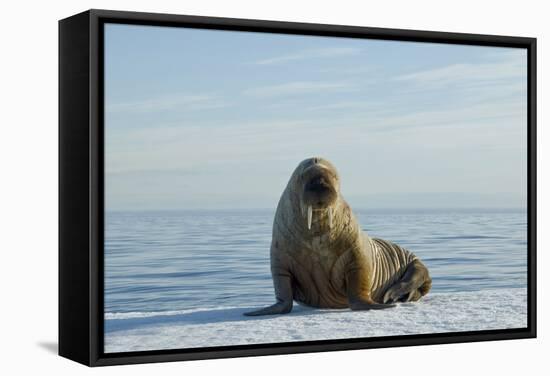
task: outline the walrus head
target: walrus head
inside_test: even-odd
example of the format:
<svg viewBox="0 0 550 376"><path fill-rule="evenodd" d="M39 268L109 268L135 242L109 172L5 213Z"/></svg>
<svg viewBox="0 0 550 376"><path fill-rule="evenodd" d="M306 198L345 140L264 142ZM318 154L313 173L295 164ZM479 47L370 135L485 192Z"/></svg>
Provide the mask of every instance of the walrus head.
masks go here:
<svg viewBox="0 0 550 376"><path fill-rule="evenodd" d="M338 174L335 168L330 162L325 159L317 157L312 157L301 162L295 172L295 191L299 194L300 207L301 211L307 219L308 229L311 229L312 219L314 212L318 213L327 218L329 223L329 228L332 227L334 208L339 196L340 187Z"/></svg>

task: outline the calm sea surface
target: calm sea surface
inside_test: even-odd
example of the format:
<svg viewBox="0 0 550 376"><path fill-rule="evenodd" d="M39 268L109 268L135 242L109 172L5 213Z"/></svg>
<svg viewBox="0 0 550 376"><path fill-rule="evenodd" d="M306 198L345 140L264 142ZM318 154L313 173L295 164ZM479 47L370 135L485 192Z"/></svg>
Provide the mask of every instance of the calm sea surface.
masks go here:
<svg viewBox="0 0 550 376"><path fill-rule="evenodd" d="M105 245L105 312L134 312L167 311L225 306L253 307L272 303L274 299L269 263L269 250L274 212L265 210L219 211L202 211L128 212L110 212L106 214ZM371 236L390 240L411 250L428 266L433 280L433 292L471 291L515 287L526 287L527 268L526 211L512 210L479 210L463 211L456 210L418 211L354 211L362 226Z"/></svg>

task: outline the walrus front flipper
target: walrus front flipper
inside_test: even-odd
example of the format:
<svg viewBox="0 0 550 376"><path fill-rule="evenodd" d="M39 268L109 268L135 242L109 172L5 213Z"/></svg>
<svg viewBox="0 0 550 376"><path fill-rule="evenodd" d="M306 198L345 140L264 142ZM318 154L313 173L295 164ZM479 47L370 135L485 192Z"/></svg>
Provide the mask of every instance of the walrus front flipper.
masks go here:
<svg viewBox="0 0 550 376"><path fill-rule="evenodd" d="M255 311L247 312L244 313L245 316L258 316L265 315L284 314L289 313L292 309L292 303L291 301L290 305L282 302L278 302L270 306Z"/></svg>
<svg viewBox="0 0 550 376"><path fill-rule="evenodd" d="M365 278L364 275L368 271L360 269L351 269L346 272L347 295L350 309L355 310L360 310L383 309L394 307L394 304L381 304L376 302L372 299L370 294L371 286L370 278Z"/></svg>
<svg viewBox="0 0 550 376"><path fill-rule="evenodd" d="M416 301L428 293L431 288L431 279L427 268L420 260L415 259L407 268L402 278L389 288L384 295L383 299L384 303L392 303L398 301L405 302Z"/></svg>
<svg viewBox="0 0 550 376"><path fill-rule="evenodd" d="M363 301L358 301L354 302L350 302L350 309L353 310L368 310L375 309L375 310L395 307L395 304L382 304L373 302Z"/></svg>
<svg viewBox="0 0 550 376"><path fill-rule="evenodd" d="M244 313L244 315L249 316L271 315L278 314L284 314L288 313L292 310L293 302L293 294L290 274L283 270L278 270L274 268L276 270L272 270L272 274L276 298L277 302L270 306L254 311Z"/></svg>

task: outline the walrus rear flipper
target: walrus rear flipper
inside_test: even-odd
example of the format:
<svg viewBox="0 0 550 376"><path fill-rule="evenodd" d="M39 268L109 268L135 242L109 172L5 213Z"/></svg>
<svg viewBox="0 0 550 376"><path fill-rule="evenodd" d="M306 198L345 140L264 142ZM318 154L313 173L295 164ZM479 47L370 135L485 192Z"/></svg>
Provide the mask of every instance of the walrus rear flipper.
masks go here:
<svg viewBox="0 0 550 376"><path fill-rule="evenodd" d="M432 282L428 270L420 260L415 259L407 268L403 277L387 290L383 298L384 303L392 303L398 301L405 302L416 301L426 294L430 291Z"/></svg>

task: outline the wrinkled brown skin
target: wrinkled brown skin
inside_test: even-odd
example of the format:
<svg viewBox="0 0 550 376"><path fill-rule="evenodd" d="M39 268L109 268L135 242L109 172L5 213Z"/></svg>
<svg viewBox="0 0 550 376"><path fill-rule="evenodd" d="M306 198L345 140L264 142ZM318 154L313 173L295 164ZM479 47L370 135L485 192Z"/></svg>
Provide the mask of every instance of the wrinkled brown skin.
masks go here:
<svg viewBox="0 0 550 376"><path fill-rule="evenodd" d="M418 258L408 251L390 242L371 238L362 230L350 208L340 193L339 179L335 167L329 162L321 158L309 158L300 163L292 175L280 199L274 219L271 249L271 269L277 303L268 307L244 314L250 316L290 313L294 300L307 306L321 308L350 308L354 310L382 309L392 307L396 301L417 301L431 289L431 280L427 269ZM309 178L320 172L330 188L321 201L303 192ZM313 207L312 228L308 230L307 207L311 203ZM329 220L328 207L333 209L332 224Z"/></svg>

